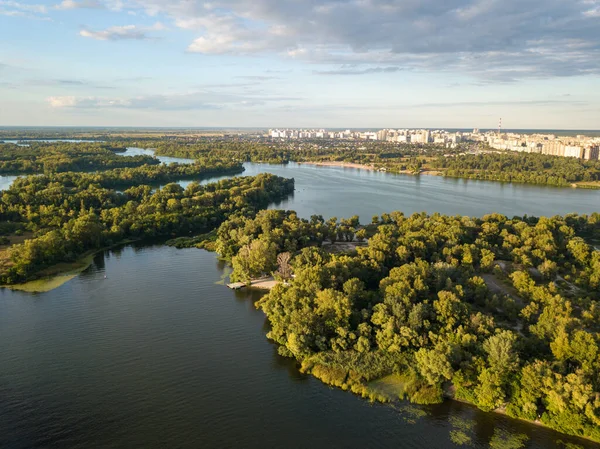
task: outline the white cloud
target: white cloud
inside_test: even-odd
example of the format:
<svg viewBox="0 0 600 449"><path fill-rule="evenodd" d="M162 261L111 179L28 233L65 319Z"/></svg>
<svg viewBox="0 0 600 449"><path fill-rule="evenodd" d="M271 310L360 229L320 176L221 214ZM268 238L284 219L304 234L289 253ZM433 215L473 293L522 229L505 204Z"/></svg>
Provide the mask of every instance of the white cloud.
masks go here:
<svg viewBox="0 0 600 449"><path fill-rule="evenodd" d="M53 96L47 98L47 102L53 107L57 108L70 107L76 106L78 102L77 98L73 96L65 96L59 97Z"/></svg>
<svg viewBox="0 0 600 449"><path fill-rule="evenodd" d="M64 0L59 4L55 5L54 8L60 10L86 9L103 9L105 6L98 1L94 0L83 0L79 1L73 0Z"/></svg>
<svg viewBox="0 0 600 449"><path fill-rule="evenodd" d="M31 4L21 3L10 0L0 0L0 6L8 8L12 8L13 11L19 11L37 14L47 14L47 8L45 5L37 4Z"/></svg>
<svg viewBox="0 0 600 449"><path fill-rule="evenodd" d="M85 28L80 31L81 36L99 40L143 40L154 39L149 34L149 33L166 29L166 28L162 23L158 22L150 27L143 27L134 25L118 26L110 27L104 30L97 31L91 30Z"/></svg>
<svg viewBox="0 0 600 449"><path fill-rule="evenodd" d="M82 109L99 108L115 108L165 110L169 111L178 110L195 110L218 109L229 107L251 107L271 102L294 101L298 98L270 96L266 98L262 95L247 95L204 90L181 93L151 95L121 98L62 96L53 96L46 99L51 107L59 109L78 108Z"/></svg>
<svg viewBox="0 0 600 449"><path fill-rule="evenodd" d="M51 19L46 15L48 11L46 6L41 4L29 4L17 2L10 0L0 0L0 16L15 17L46 21L51 21Z"/></svg>

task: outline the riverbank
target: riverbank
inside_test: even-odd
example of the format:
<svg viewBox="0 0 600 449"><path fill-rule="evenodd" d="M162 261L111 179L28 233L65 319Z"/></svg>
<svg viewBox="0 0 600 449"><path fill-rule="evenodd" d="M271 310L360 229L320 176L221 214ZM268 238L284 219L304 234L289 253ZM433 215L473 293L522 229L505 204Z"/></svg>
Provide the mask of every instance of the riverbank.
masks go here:
<svg viewBox="0 0 600 449"><path fill-rule="evenodd" d="M447 401L452 401L467 405L485 413L497 414L516 421L555 431L563 435L580 439L589 442L598 443L598 441L586 436L563 433L539 420L532 420L508 415L504 407L485 412L475 404L464 399L456 398L452 387L444 389L442 394L443 400L436 402L424 403L414 402L406 397L410 388L408 379L406 375L394 373L368 382L352 382L352 372L347 372L341 367L334 368L321 365L306 365L302 363L300 368L301 372L311 375L328 386L339 388L345 391L349 391L371 402L386 403L404 402L416 406L434 405Z"/></svg>
<svg viewBox="0 0 600 449"><path fill-rule="evenodd" d="M572 187L580 189L600 190L600 181L591 181L589 182L579 182L572 184Z"/></svg>
<svg viewBox="0 0 600 449"><path fill-rule="evenodd" d="M304 162L298 162L299 165L309 165L326 167L349 168L373 171L387 172L396 174L419 175L441 176L443 172L437 170L421 169L421 171L417 173L410 170L405 170L391 171L384 167L376 167L375 164L364 164L345 162L331 161L317 162L308 161Z"/></svg>
<svg viewBox="0 0 600 449"><path fill-rule="evenodd" d="M61 286L76 277L88 268L92 263L95 255L101 252L138 241L134 239L127 239L111 245L95 250L88 251L76 260L72 262L62 262L44 269L37 274L37 278L18 284L12 284L0 285L0 288L6 288L12 290L21 291L29 293L43 293L51 291Z"/></svg>
<svg viewBox="0 0 600 449"><path fill-rule="evenodd" d="M308 161L304 162L298 162L299 165L309 165L326 167L349 168L372 171L386 172L395 174L412 175L445 176L460 179L472 179L495 182L505 183L505 182L522 184L541 185L545 186L549 184L540 184L523 181L516 181L512 180L508 181L499 179L492 179L474 176L449 176L443 171L439 170L421 169L418 173L411 170L389 170L385 167L378 167L373 164L365 164L336 161L329 161L317 162ZM557 186L551 185L553 187L570 187L578 189L596 190L600 190L600 182L594 181L588 182L578 182L567 185L561 185Z"/></svg>

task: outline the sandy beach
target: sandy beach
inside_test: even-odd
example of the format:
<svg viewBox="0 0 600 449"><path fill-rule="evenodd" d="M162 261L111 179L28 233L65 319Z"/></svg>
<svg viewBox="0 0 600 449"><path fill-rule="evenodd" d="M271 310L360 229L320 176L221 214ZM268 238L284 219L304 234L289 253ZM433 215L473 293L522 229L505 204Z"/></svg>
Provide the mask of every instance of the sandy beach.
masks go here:
<svg viewBox="0 0 600 449"><path fill-rule="evenodd" d="M351 168L369 170L376 170L376 168L372 165L345 162L331 161L324 162L299 162L299 164L313 165L318 166L327 166L334 167Z"/></svg>

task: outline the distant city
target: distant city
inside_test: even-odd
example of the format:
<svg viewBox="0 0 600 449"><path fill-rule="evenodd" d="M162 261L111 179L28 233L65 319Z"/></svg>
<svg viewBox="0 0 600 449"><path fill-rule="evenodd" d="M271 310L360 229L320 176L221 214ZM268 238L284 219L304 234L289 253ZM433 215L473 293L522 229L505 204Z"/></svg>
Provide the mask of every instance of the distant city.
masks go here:
<svg viewBox="0 0 600 449"><path fill-rule="evenodd" d="M444 130L412 129L384 129L377 131L332 131L324 129L270 129L268 133L270 138L283 140L292 139L332 139L382 141L402 144L443 145L451 149L463 142L477 142L486 143L491 149L578 158L586 160L598 160L600 153L600 137L591 137L583 135L571 136L558 136L554 134L524 134L511 132L493 131L480 132L477 128L470 132L452 132Z"/></svg>

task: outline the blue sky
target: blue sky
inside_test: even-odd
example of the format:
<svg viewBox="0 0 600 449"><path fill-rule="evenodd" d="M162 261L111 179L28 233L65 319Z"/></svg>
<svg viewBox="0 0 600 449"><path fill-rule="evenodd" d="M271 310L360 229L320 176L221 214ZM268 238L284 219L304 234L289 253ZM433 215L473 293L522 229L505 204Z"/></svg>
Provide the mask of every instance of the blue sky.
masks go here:
<svg viewBox="0 0 600 449"><path fill-rule="evenodd" d="M500 116L506 128L600 129L600 0L96 0L32 1L0 0L0 126L217 126L272 127L496 127Z"/></svg>

